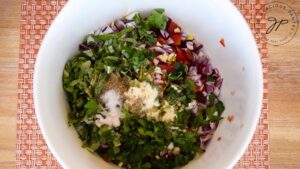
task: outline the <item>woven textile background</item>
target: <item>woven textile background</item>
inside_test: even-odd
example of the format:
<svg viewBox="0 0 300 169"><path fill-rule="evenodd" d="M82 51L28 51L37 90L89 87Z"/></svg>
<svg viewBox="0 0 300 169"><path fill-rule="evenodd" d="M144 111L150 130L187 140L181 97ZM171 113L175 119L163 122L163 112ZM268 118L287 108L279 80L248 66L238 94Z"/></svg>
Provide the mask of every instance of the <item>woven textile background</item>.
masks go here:
<svg viewBox="0 0 300 169"><path fill-rule="evenodd" d="M35 60L42 40L53 20L65 4L67 0L22 0L21 5L20 45L18 84L18 102L17 125L16 160L16 169L43 168L61 168L58 163L50 152L46 145L36 119L33 103L33 82L32 84ZM232 0L244 16L249 24L257 41L260 52L263 65L264 81L264 90L263 109L257 129L252 141L244 155L236 165L235 168L244 169L262 169L269 168L269 141L268 118L268 102L267 97L268 93L267 86L267 68L268 64L267 59L267 48L265 43L266 15L262 9L266 4L265 0Z"/></svg>

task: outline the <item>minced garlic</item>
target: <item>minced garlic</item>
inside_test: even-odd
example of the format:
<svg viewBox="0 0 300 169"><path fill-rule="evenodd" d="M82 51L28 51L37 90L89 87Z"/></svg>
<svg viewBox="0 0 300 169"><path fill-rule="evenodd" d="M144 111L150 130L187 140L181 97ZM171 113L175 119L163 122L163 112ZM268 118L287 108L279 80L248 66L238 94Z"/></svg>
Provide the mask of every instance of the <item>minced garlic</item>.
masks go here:
<svg viewBox="0 0 300 169"><path fill-rule="evenodd" d="M140 113L140 115L145 115L149 118L152 118L159 121L169 122L174 120L176 116L175 109L175 108L166 101L164 101L162 106L159 108L160 105L157 98L159 93L157 89L156 88L151 86L148 82L143 81L143 82L134 81L134 86L130 87L127 92L124 93L124 107L135 113Z"/></svg>
<svg viewBox="0 0 300 169"><path fill-rule="evenodd" d="M131 87L129 88L127 92L124 93L125 101L125 106L129 108L132 112L133 108L134 110L139 109L138 113L139 112L142 112L158 106L159 106L159 103L157 99L158 95L158 90L150 85L149 83L144 81L145 82L138 82L137 86Z"/></svg>
<svg viewBox="0 0 300 169"><path fill-rule="evenodd" d="M161 120L166 122L173 121L175 119L176 115L174 106L170 105L167 101L165 101L161 109L162 109L162 110L164 114L162 116Z"/></svg>

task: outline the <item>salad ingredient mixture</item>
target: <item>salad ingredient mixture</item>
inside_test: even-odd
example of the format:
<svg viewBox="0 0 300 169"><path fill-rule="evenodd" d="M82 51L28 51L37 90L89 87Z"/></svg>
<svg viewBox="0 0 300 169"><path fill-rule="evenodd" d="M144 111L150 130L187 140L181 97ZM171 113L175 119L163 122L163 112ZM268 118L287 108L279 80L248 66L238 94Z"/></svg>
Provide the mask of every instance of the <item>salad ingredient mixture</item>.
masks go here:
<svg viewBox="0 0 300 169"><path fill-rule="evenodd" d="M82 142L82 147L98 154L105 160L123 168L142 169L162 169L179 167L185 165L197 156L204 152L221 119L221 115L224 110L224 105L219 98L222 79L217 69L212 67L208 57L203 50L203 45L195 39L193 35L184 33L179 25L165 15L163 9L153 9L146 18L139 13L135 12L87 35L79 47L79 53L68 61L63 72L63 87L67 94L70 110L68 116L69 122L76 130Z"/></svg>

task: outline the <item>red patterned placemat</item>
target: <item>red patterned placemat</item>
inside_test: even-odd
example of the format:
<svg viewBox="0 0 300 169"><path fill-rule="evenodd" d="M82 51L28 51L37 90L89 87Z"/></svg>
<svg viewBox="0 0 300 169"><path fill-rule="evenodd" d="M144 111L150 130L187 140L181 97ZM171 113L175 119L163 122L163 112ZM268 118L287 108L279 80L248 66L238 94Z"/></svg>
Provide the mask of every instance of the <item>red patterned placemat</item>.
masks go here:
<svg viewBox="0 0 300 169"><path fill-rule="evenodd" d="M16 168L20 169L37 168L61 168L49 150L44 140L38 125L34 110L32 90L33 85L32 78L33 80L34 65L41 42L50 24L65 4L67 0L22 0L21 5L20 45L18 82L18 101L17 124L16 157ZM267 68L268 64L267 59L267 47L265 42L266 16L265 11L261 10L266 4L265 0L232 0L233 2L245 17L256 38L263 65L264 81L264 89L263 110L254 136L251 143L244 155L236 165L235 168L246 169L250 168L261 169L269 168L269 141L268 118L268 102L267 97L268 93L267 86Z"/></svg>

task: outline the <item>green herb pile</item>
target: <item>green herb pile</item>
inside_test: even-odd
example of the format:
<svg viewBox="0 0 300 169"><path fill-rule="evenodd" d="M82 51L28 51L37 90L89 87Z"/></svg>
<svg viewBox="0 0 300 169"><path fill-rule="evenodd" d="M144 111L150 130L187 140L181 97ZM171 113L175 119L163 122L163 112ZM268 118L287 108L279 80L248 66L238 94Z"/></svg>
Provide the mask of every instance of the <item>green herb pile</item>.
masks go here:
<svg viewBox="0 0 300 169"><path fill-rule="evenodd" d="M155 66L152 61L157 57L157 52L148 49L158 42L158 34L159 30L166 30L168 25L168 19L165 15L163 9L155 9L145 18L138 13L134 14L133 21L135 25L131 26L125 26L121 29L115 29L114 32L106 34L91 34L87 35L80 47L80 52L68 61L63 72L63 87L67 94L70 110L68 114L68 123L75 128L82 142L82 146L88 150L97 153L105 160L115 164L123 168L142 169L169 169L185 165L190 161L205 151L201 146L201 137L207 137L215 129L211 125L217 126L220 120L222 119L221 114L224 110L223 103L219 100L217 95L213 93L206 95L200 92L194 81L188 75L190 65L185 62L177 61L171 64L165 64L173 69L170 71L164 71L163 85L157 85L153 80L152 76L155 71ZM172 121L162 121L147 117L131 111L125 107L121 107L122 114L121 123L119 127L112 127L107 125L97 126L95 123L96 116L107 109L99 97L111 86L110 78L114 75L127 82L126 84L130 87L134 81L142 82L146 82L159 91L159 95L157 99L161 103L166 102L175 108L176 118ZM202 100L207 96L206 106L198 108L196 113L186 107L195 100ZM208 75L202 80L214 82L217 81L213 75ZM171 45L175 52L177 47ZM126 22L125 17L121 21Z"/></svg>

